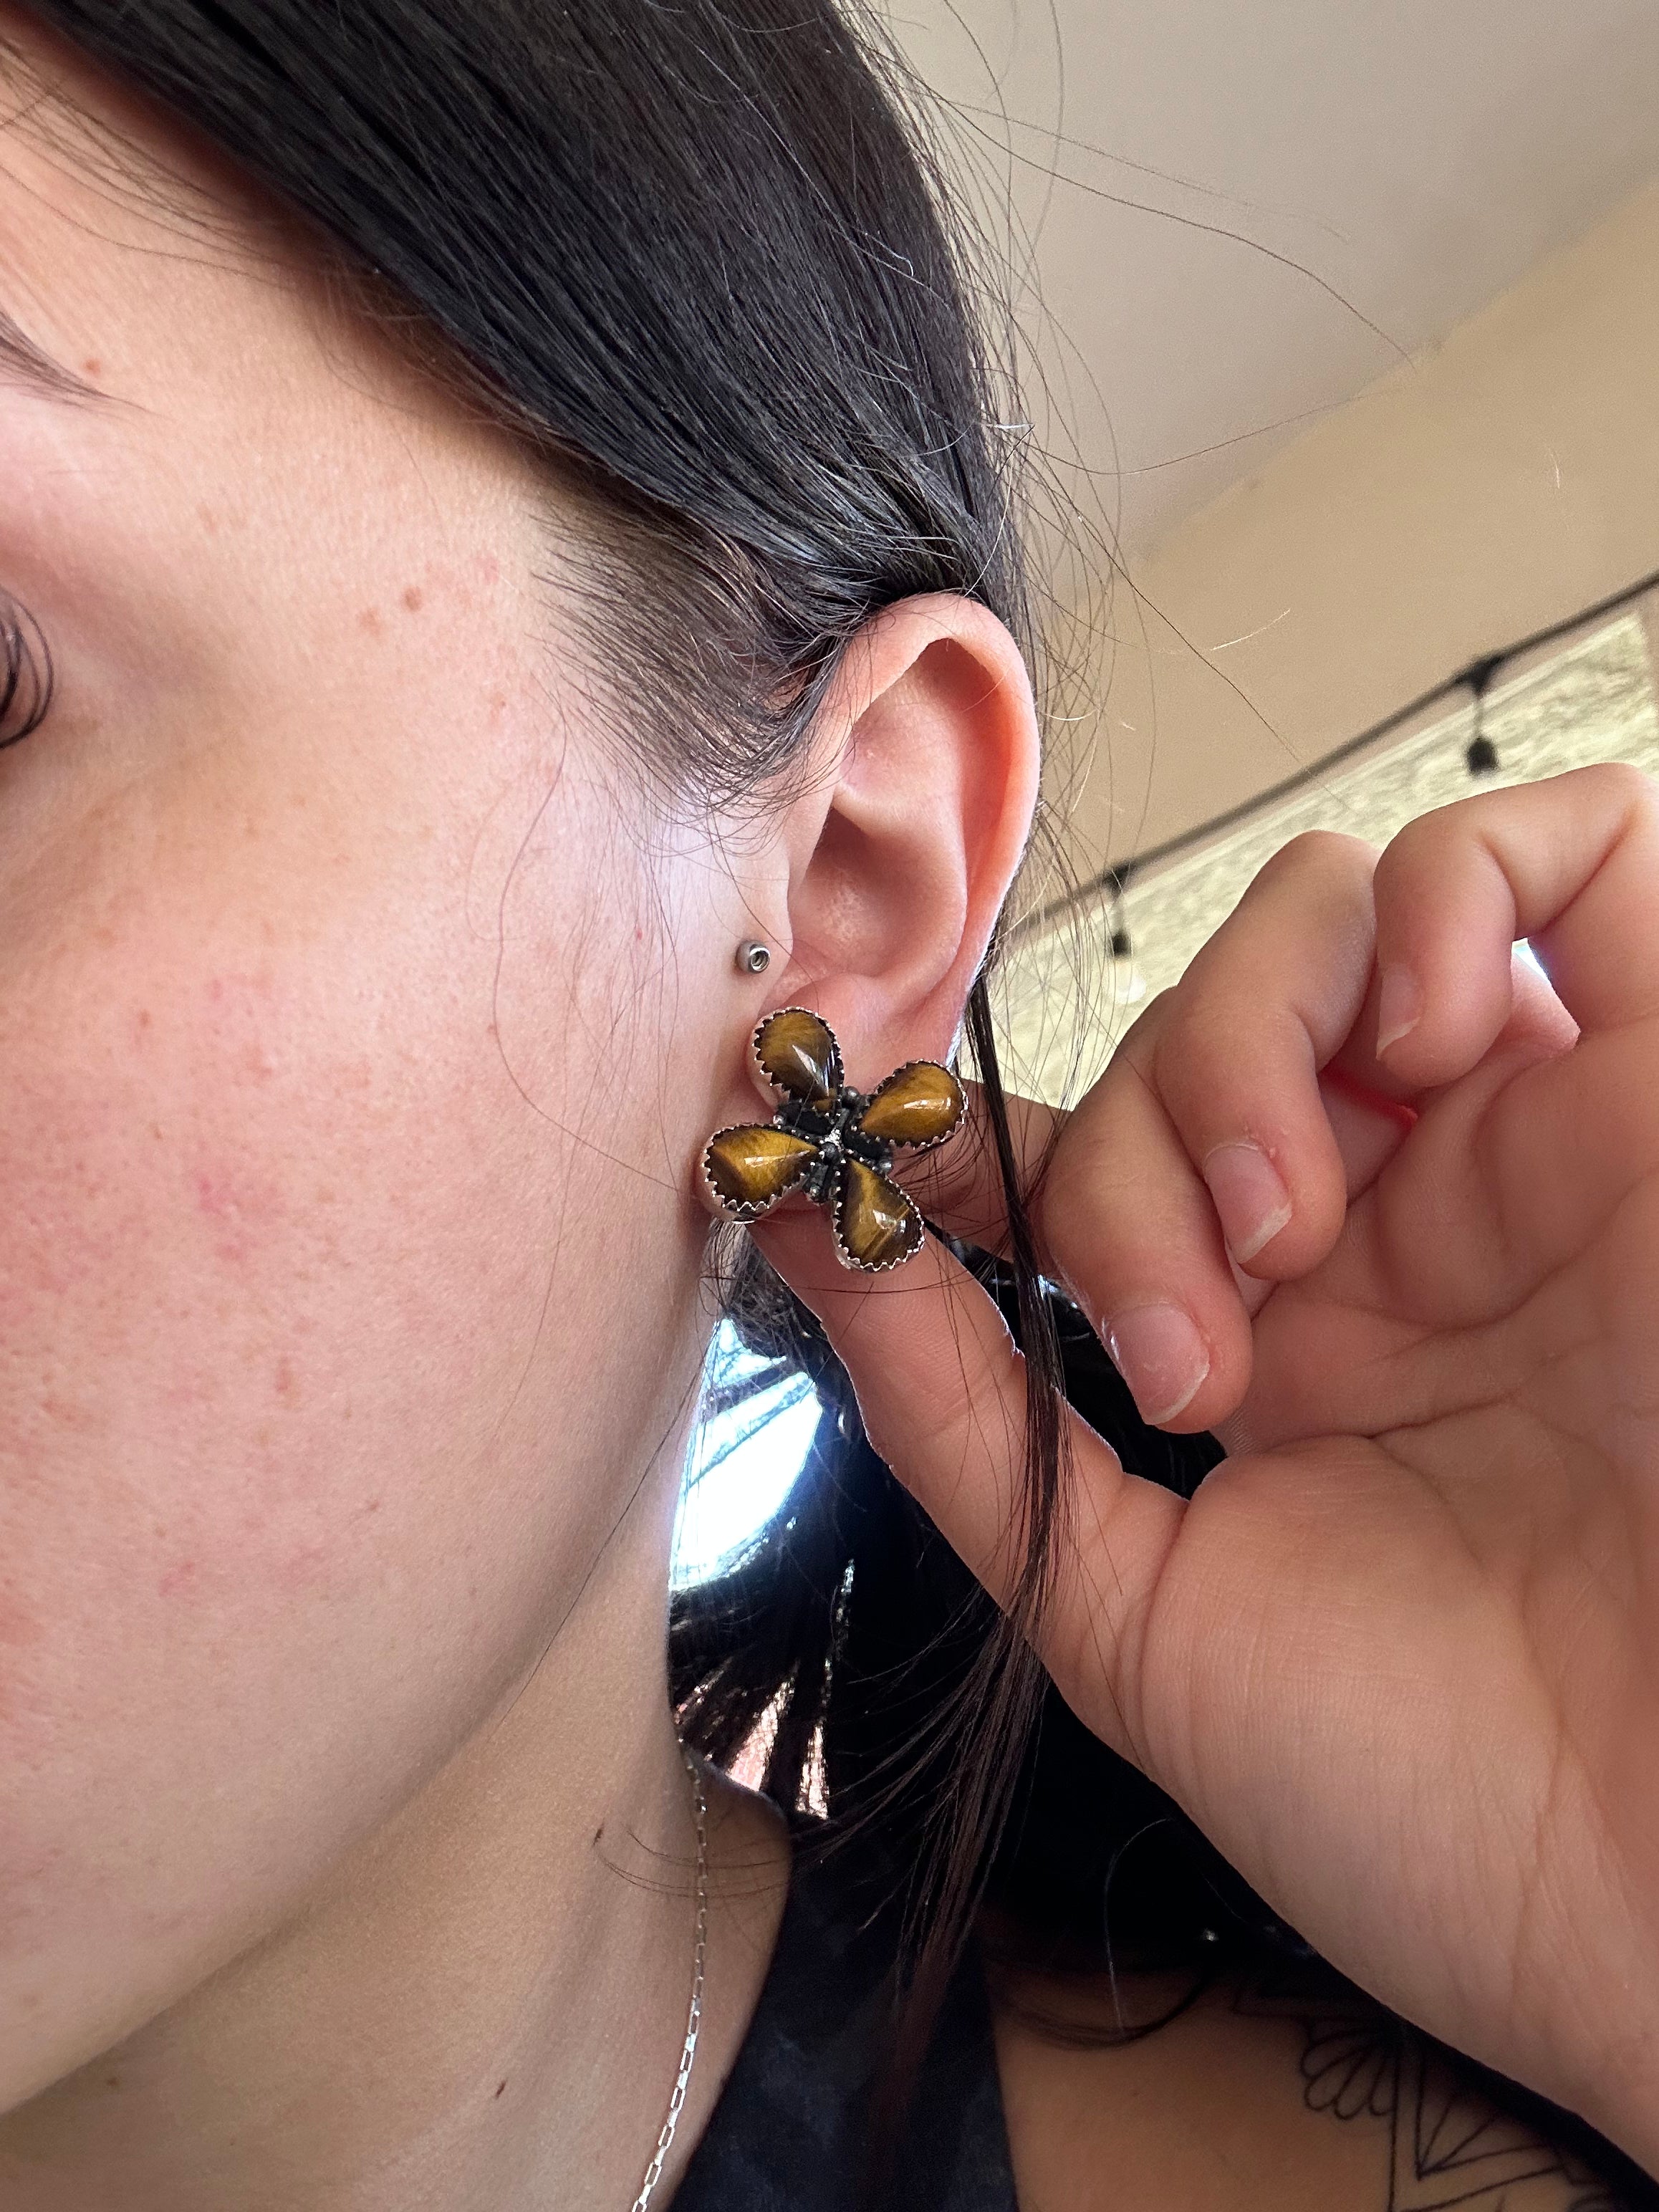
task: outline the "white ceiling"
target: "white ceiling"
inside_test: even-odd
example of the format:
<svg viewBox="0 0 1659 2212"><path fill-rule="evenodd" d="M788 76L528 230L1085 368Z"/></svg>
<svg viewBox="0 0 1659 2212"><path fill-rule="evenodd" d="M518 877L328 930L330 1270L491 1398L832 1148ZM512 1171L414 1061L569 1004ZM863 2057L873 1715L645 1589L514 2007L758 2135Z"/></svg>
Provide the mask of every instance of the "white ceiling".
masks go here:
<svg viewBox="0 0 1659 2212"><path fill-rule="evenodd" d="M1001 236L1035 265L1022 308L1049 396L1027 393L1044 447L1086 473L1072 477L1133 552L1254 468L1316 413L1342 403L1401 356L1431 343L1659 173L1659 0L888 0L896 30L924 78L957 108L953 130L992 202L1002 198Z"/></svg>

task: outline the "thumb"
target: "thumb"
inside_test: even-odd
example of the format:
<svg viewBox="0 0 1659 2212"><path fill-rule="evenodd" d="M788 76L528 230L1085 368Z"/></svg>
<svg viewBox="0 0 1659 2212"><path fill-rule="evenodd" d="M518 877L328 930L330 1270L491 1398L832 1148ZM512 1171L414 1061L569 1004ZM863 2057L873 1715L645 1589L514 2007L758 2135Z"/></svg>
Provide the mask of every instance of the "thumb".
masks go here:
<svg viewBox="0 0 1659 2212"><path fill-rule="evenodd" d="M945 1247L930 1237L913 1259L886 1274L861 1274L844 1268L836 1257L825 1218L817 1210L772 1213L749 1231L772 1265L818 1318L852 1382L871 1443L1000 1606L1012 1603L1024 1566L1028 1379L1025 1364L993 1299ZM1044 1613L1030 1628L1040 1658L1084 1723L1128 1757L1138 1758L1139 1657L1150 1604L1181 1526L1183 1502L1161 1486L1126 1473L1117 1457L1068 1406L1060 1421L1061 1492Z"/></svg>

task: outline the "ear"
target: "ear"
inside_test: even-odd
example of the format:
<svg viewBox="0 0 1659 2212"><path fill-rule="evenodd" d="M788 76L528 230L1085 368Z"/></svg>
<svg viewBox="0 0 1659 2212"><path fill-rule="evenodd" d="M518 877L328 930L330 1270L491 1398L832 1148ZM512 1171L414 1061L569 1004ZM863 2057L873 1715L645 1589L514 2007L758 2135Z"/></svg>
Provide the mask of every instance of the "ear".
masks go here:
<svg viewBox="0 0 1659 2212"><path fill-rule="evenodd" d="M802 1003L821 1012L841 1041L849 1080L871 1085L906 1059L946 1057L1030 832L1039 785L1040 745L1029 673L1008 630L988 609L957 595L933 594L902 601L876 617L848 650L814 735L818 771L784 812L774 851L787 866L787 961L767 976L763 1006Z"/></svg>

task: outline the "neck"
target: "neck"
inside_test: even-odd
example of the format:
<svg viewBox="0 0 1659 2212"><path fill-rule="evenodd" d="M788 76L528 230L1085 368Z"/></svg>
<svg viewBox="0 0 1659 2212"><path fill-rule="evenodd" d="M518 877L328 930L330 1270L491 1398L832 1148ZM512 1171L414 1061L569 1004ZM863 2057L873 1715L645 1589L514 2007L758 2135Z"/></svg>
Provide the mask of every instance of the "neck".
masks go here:
<svg viewBox="0 0 1659 2212"><path fill-rule="evenodd" d="M682 2051L693 1957L695 1839L691 1788L670 1715L664 1666L665 1514L630 1514L548 1654L455 1758L384 1826L336 1867L303 1911L122 2043L0 2120L0 2198L10 2212L202 2212L253 2203L276 2212L448 2212L477 2204L496 2212L628 2212L657 2140ZM743 2035L770 1954L787 1871L787 1844L768 1809L709 1777L710 1923L704 2021L689 2100L657 2200L664 2207Z"/></svg>

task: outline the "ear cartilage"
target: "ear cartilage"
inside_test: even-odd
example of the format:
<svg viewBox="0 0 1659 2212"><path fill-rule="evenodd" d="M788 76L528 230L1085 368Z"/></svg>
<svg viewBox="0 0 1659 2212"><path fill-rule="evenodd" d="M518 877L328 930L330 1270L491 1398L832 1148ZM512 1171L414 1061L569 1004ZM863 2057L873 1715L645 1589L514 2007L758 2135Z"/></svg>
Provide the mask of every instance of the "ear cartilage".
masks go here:
<svg viewBox="0 0 1659 2212"><path fill-rule="evenodd" d="M919 1152L946 1140L960 1125L967 1105L962 1085L951 1069L921 1060L899 1067L867 1097L845 1082L840 1050L829 1025L811 1009L781 1008L759 1023L752 1036L752 1054L757 1074L781 1101L770 1122L738 1125L717 1131L704 1149L701 1170L708 1199L726 1218L755 1221L795 1189L830 1211L835 1246L843 1266L862 1272L884 1272L910 1258L924 1241L925 1225L919 1208L889 1176L896 1150Z"/></svg>

